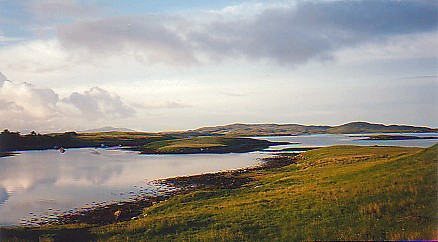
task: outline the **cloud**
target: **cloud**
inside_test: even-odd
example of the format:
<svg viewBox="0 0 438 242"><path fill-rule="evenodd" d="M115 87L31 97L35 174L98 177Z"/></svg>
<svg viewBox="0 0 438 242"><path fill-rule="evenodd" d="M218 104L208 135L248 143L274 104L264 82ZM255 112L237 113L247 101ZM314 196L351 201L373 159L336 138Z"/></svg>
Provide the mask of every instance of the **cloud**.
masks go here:
<svg viewBox="0 0 438 242"><path fill-rule="evenodd" d="M96 87L82 93L74 92L65 98L60 98L58 94L53 90L49 88L39 88L25 82L19 83L8 80L0 71L0 122L3 128L19 129L37 127L55 129L69 128L69 124L74 121L78 124L85 120L92 121L96 121L114 118L122 119L134 116L135 112L134 108L125 104L119 96L113 93L108 92L103 89Z"/></svg>
<svg viewBox="0 0 438 242"><path fill-rule="evenodd" d="M86 16L97 12L97 9L94 5L94 1L89 1L67 0L62 1L54 0L28 0L25 5L27 7L28 11L34 14L40 18L62 17L62 18L80 16Z"/></svg>
<svg viewBox="0 0 438 242"><path fill-rule="evenodd" d="M220 13L202 14L204 21L191 17L167 15L125 16L82 20L58 28L58 35L61 45L73 55L84 54L94 56L105 57L123 54L153 63L187 64L210 60L216 61L226 58L243 57L252 60L268 60L292 66L305 63L313 59L332 59L335 52L348 47L352 47L365 43L383 43L393 37L412 34L434 32L436 28L438 7L435 1L324 1L318 2L304 1L288 6L280 5L267 7L262 11L259 6L252 16L247 14L237 8ZM241 13L241 17L235 17Z"/></svg>
<svg viewBox="0 0 438 242"><path fill-rule="evenodd" d="M137 103L133 104L135 107L143 109L170 109L187 108L192 107L192 105L180 103L181 102L165 102L167 103L152 105L154 104L147 104Z"/></svg>
<svg viewBox="0 0 438 242"><path fill-rule="evenodd" d="M59 104L59 97L57 93L51 89L45 88L38 88L28 83L24 82L20 83L7 80L5 76L0 73L0 119L1 129L7 128L16 129L34 129L38 127L44 127L48 126L50 122L62 116L58 106Z"/></svg>
<svg viewBox="0 0 438 242"><path fill-rule="evenodd" d="M436 27L437 13L436 4L432 2L382 1L359 1L309 2L299 2L295 7L269 9L247 21L216 21L207 25L200 31L191 32L191 37L199 48L218 56L234 56L239 55L251 59L268 59L285 64L301 64L313 59L324 59L331 58L334 52L341 49L367 42L381 41L394 36L413 33L434 32Z"/></svg>
<svg viewBox="0 0 438 242"><path fill-rule="evenodd" d="M106 91L98 87L94 87L89 90L82 93L74 92L67 98L62 101L74 105L81 113L83 117L89 119L94 120L110 118L124 118L131 117L135 114L135 110L131 107L128 106L123 103L120 97L115 94Z"/></svg>
<svg viewBox="0 0 438 242"><path fill-rule="evenodd" d="M251 95L249 94L240 93L234 92L222 91L221 93L229 97L243 97Z"/></svg>
<svg viewBox="0 0 438 242"><path fill-rule="evenodd" d="M5 77L0 71L0 85L1 85L6 81L7 81L6 75Z"/></svg>
<svg viewBox="0 0 438 242"><path fill-rule="evenodd" d="M184 41L182 37L175 28L181 25L186 20L176 17L171 17L165 18L153 16L145 16L143 17L116 17L94 20L81 20L71 25L60 27L58 31L58 36L61 44L64 48L87 55L87 59L91 56L96 56L131 55L140 60L151 62L183 63L187 61L191 62L196 61L194 57L188 42Z"/></svg>
<svg viewBox="0 0 438 242"><path fill-rule="evenodd" d="M387 40L384 44L373 42L369 43L365 43L358 47L350 48L339 51L335 54L337 60L342 60L348 63L356 62L357 63L370 61L383 60L424 59L435 59L437 55L435 51L430 51L436 48L437 44L438 34L437 32L430 32L432 33L416 34L409 34L393 37Z"/></svg>
<svg viewBox="0 0 438 242"><path fill-rule="evenodd" d="M25 114L30 117L37 118L42 118L53 117L57 112L56 104L59 100L59 96L52 89L37 88L28 83L16 83L5 79L0 87L0 110L4 115L3 117L11 118L11 113L17 113L17 110ZM2 79L1 75L0 79Z"/></svg>
<svg viewBox="0 0 438 242"><path fill-rule="evenodd" d="M24 39L20 38L15 38L7 37L3 35L0 35L0 44L14 42L21 41Z"/></svg>
<svg viewBox="0 0 438 242"><path fill-rule="evenodd" d="M36 41L22 42L18 45L13 45L2 48L0 48L0 67L9 71L26 72L30 72L33 74L37 73L62 71L70 69L73 62L68 59L68 54L63 51L56 40L51 40L47 41L41 40Z"/></svg>
<svg viewBox="0 0 438 242"><path fill-rule="evenodd" d="M6 202L9 198L10 196L8 192L7 192L5 188L1 187L0 188L0 206Z"/></svg>

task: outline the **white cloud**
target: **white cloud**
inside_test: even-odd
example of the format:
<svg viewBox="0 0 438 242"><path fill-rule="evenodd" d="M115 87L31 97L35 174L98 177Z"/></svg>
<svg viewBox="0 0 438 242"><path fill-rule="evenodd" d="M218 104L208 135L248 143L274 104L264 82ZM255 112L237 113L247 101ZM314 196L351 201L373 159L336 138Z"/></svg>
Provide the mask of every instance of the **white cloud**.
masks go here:
<svg viewBox="0 0 438 242"><path fill-rule="evenodd" d="M135 114L135 110L131 107L124 104L119 96L115 94L106 91L98 87L94 87L89 90L82 93L74 92L67 98L62 101L69 103L75 106L82 113L83 117L89 119L94 120L110 118L125 118L133 116Z"/></svg>
<svg viewBox="0 0 438 242"><path fill-rule="evenodd" d="M0 100L3 101L3 105L0 108L0 110L4 110L11 111L11 108L16 109L18 108L31 117L36 118L43 118L52 117L57 114L56 105L59 100L58 96L53 90L49 89L43 89L37 88L27 83L16 83L9 81L4 81L0 88ZM3 116L7 117L8 115Z"/></svg>
<svg viewBox="0 0 438 242"><path fill-rule="evenodd" d="M56 40L36 40L38 41L21 42L20 45L12 45L0 49L0 67L5 70L11 71L22 72L40 73L49 72L62 71L70 68L72 64L69 60L69 55L62 50Z"/></svg>
<svg viewBox="0 0 438 242"><path fill-rule="evenodd" d="M17 97L0 98L0 123L9 127L25 127L50 126L57 130L94 127L107 125L120 126L132 125L138 129L175 129L194 128L198 126L242 121L253 122L300 122L324 122L350 121L348 116L362 115L367 105L373 118L416 102L409 110L422 110L416 118L425 124L436 123L425 107L432 103L434 97L424 88L414 94L399 95L406 103L387 100L401 90L398 84L382 91L372 104L354 96L336 102L338 112L320 104L346 95L335 93L347 84L361 90L361 84L367 83L376 88L403 76L434 76L436 72L437 41L436 26L437 9L435 1L295 1L289 4L243 4L214 11L200 12L196 10L182 13L138 16L124 14L125 8L95 15L82 15L74 9L83 7L79 1L25 0L25 3L50 3L52 8L29 8L33 15L24 20L14 16L12 20L23 21L4 30L10 37L16 26L34 30L32 37L18 42L0 42L0 68L14 81L8 84ZM27 92L35 96L44 95L33 90L45 86L59 96L56 105L36 103L36 110L31 110L29 102L16 100ZM408 121L414 112L402 111L397 117ZM64 17L59 15L70 3L72 11ZM34 29L46 27L48 35L42 34ZM0 74L0 87L7 81ZM24 85L21 81L30 81L32 85ZM379 113L372 110L376 106L380 107ZM17 94L20 88L28 91ZM346 110L349 103L355 107ZM412 95L423 98L409 99ZM58 32L53 32L55 25ZM114 12L121 14L115 17Z"/></svg>
<svg viewBox="0 0 438 242"><path fill-rule="evenodd" d="M166 103L152 105L154 104L150 104L136 103L132 105L134 106L143 109L172 109L183 108L187 108L192 107L192 105L186 104L184 104L180 102L164 102Z"/></svg>
<svg viewBox="0 0 438 242"><path fill-rule="evenodd" d="M5 43L15 42L23 40L22 38L13 38L2 35L1 36L1 31L0 33L0 44Z"/></svg>
<svg viewBox="0 0 438 242"><path fill-rule="evenodd" d="M81 53L89 56L108 57L116 55L130 55L135 58L153 63L185 64L198 62L203 58L210 60L220 60L224 58L244 57L251 60L267 60L286 65L299 65L314 59L323 59L332 58L334 53L347 47L353 47L368 43L380 43L391 37L411 34L432 32L436 31L437 5L431 1L330 1L316 2L304 1L292 6L282 5L274 6L262 5L255 10L252 15L243 14L239 7L228 7L220 13L203 14L205 21L190 17L167 15L126 16L81 20L69 25L59 26L58 37L63 47L71 53Z"/></svg>
<svg viewBox="0 0 438 242"><path fill-rule="evenodd" d="M53 128L57 129L67 127L71 119L78 123L85 120L94 121L103 120L112 118L123 119L134 116L135 112L134 108L126 105L118 95L106 91L98 87L95 87L83 93L74 92L67 98L61 99L55 91L49 88L38 88L26 82L19 83L7 80L5 76L0 73L0 122L4 128L19 129L37 127L41 127L44 129Z"/></svg>
<svg viewBox="0 0 438 242"><path fill-rule="evenodd" d="M335 54L336 58L341 62L349 63L356 62L358 63L375 60L390 60L418 58L416 59L425 58L435 59L438 55L438 32L433 32L431 33L406 35L389 38L384 43L371 43L353 48L348 48Z"/></svg>

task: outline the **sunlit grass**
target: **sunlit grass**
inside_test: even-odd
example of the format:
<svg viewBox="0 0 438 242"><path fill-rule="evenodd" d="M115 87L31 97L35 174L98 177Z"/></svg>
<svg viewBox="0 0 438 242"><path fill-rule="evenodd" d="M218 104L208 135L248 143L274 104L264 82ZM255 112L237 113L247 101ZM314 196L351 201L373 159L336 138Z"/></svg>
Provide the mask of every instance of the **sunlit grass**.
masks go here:
<svg viewBox="0 0 438 242"><path fill-rule="evenodd" d="M420 240L437 238L436 230L437 222L437 169L438 145L425 150L418 148L338 146L309 151L301 155L296 163L282 168L252 171L241 175L252 177L253 181L239 188L233 189L200 190L184 195L177 196L146 209L140 219L90 229L99 241L269 241L334 240Z"/></svg>
<svg viewBox="0 0 438 242"><path fill-rule="evenodd" d="M104 240L109 239L119 241L127 239L177 240L226 241L279 240L287 241L294 240L389 240L412 239L431 239L435 237L436 219L436 177L437 145L425 151L415 148L336 146L307 152L303 154L299 163L284 168L267 171L258 171L250 175L257 177L256 181L242 188L230 190L200 191L175 198L157 205L144 212L148 214L144 219L124 224L111 225L93 230Z"/></svg>
<svg viewBox="0 0 438 242"><path fill-rule="evenodd" d="M269 147L269 142L263 140L259 140L239 138L235 138L204 136L199 137L172 139L162 140L149 143L138 148L144 153L218 153L241 152L246 152L263 149Z"/></svg>

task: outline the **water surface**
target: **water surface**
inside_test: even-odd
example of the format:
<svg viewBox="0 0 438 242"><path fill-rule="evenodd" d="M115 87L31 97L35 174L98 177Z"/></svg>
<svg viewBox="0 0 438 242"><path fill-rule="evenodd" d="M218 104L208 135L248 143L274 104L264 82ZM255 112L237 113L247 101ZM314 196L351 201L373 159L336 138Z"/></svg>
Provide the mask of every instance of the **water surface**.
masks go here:
<svg viewBox="0 0 438 242"><path fill-rule="evenodd" d="M140 155L136 153L117 149L85 149L69 149L63 154L56 150L34 151L25 151L16 156L0 158L0 226L19 224L22 218L29 218L66 211L101 202L123 201L127 199L129 192L137 192L142 189L153 193L158 188L148 182L157 179L185 175L189 175L241 168L255 165L260 162L256 159L266 156L266 152L255 152L243 154L205 154L183 155ZM270 147L269 150L293 147L315 147L350 144L355 145L380 145L426 147L434 145L438 140L361 140L367 135L331 134L317 135L285 136L256 137L272 141L280 141L297 142L298 144ZM401 134L419 136L437 136L436 133L424 134Z"/></svg>
<svg viewBox="0 0 438 242"><path fill-rule="evenodd" d="M155 179L220 171L252 166L259 162L256 158L262 155L257 153L237 154L230 154L166 155L139 155L133 152L108 149L86 149L69 149L63 154L56 150L34 151L26 151L13 157L0 158L0 225L9 225L18 224L22 218L29 218L46 213L60 212L82 207L90 204L105 201L121 201L126 200L130 191L136 192L141 188L148 189L152 192L157 188L147 182Z"/></svg>
<svg viewBox="0 0 438 242"><path fill-rule="evenodd" d="M400 140L362 140L372 135L380 135L385 133L375 133L373 134L322 134L310 135L288 136L278 136L256 137L254 138L265 139L271 141L283 141L292 142L297 144L272 147L268 148L271 150L274 149L279 150L284 148L297 147L322 147L336 145L352 145L369 146L373 145L388 146L419 147L423 147L424 148L429 147L437 143L438 139L422 139ZM438 133L392 133L386 135L401 135L406 136L429 137L437 137Z"/></svg>

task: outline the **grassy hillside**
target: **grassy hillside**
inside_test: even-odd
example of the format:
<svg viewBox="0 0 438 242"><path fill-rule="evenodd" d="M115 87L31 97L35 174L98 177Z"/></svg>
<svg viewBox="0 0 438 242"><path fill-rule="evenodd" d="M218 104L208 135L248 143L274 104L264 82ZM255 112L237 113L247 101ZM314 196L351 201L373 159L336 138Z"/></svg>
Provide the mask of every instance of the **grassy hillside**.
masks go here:
<svg viewBox="0 0 438 242"><path fill-rule="evenodd" d="M438 144L428 149L393 147L372 147L336 146L309 151L298 156L293 164L281 168L243 172L239 175L242 179L249 178L247 182L233 188L220 189L202 188L189 194L177 196L146 209L141 219L98 227L83 228L78 230L89 238L105 241L172 241L176 240L213 241L273 241L326 240L395 240L436 239L437 213L437 170ZM44 228L37 233L58 234L59 228ZM17 235L36 231L18 230ZM61 234L69 233L73 230L62 230Z"/></svg>
<svg viewBox="0 0 438 242"><path fill-rule="evenodd" d="M395 133L404 132L408 133L419 132L438 132L438 129L403 125L393 125L375 124L364 122L353 122L337 126L322 126L291 124L233 124L221 126L199 128L194 130L156 133L136 132L122 132L118 131L110 132L101 132L79 133L73 132L42 134L38 134L34 131L27 135L23 135L18 132L12 132L6 129L0 133L0 152L10 151L51 149L55 147L72 148L90 147L111 146L129 146L145 153L197 153L201 152L208 153L242 152L260 150L259 145L263 146L260 142L237 139L233 141L225 139L221 141L216 141L211 137L211 143L207 140L201 140L206 136L245 137L254 136L282 136L306 134L323 134L327 133L332 134L365 133ZM201 143L197 145L187 146L186 141L191 140L190 142L199 142L191 137L200 137ZM174 142L174 147L170 147L167 142ZM182 139L179 141L172 141L170 140ZM156 147L163 148L156 151ZM150 142L162 141L153 144Z"/></svg>
<svg viewBox="0 0 438 242"><path fill-rule="evenodd" d="M412 133L419 132L417 133L426 132L437 132L437 129L430 128L426 127L419 127L407 125L389 125L379 124L364 122L351 122L342 125L336 126L330 128L325 132L334 134L351 133Z"/></svg>
<svg viewBox="0 0 438 242"><path fill-rule="evenodd" d="M153 142L136 148L144 154L179 154L202 153L218 153L241 152L246 152L265 149L274 144L274 143L268 141L245 138L232 138L218 137L212 136L214 137L197 137L167 140Z"/></svg>
<svg viewBox="0 0 438 242"><path fill-rule="evenodd" d="M0 157L8 155L4 151L52 149L55 147L72 148L109 146L107 147L122 146L128 149L139 151L144 154L180 154L203 153L219 153L242 152L247 152L265 149L277 143L262 140L258 140L247 138L220 137L216 136L210 137L187 137L188 135L149 133L137 132L111 132L89 133L79 133L71 132L40 135L41 134L21 135L16 132L8 132L0 132L0 153Z"/></svg>
<svg viewBox="0 0 438 242"><path fill-rule="evenodd" d="M297 124L242 124L238 123L236 124L232 124L221 126L208 127L204 127L194 130L186 132L195 135L215 135L238 136L262 136L279 135L279 136L300 134L311 133L319 133L323 132L331 126L309 126Z"/></svg>
<svg viewBox="0 0 438 242"><path fill-rule="evenodd" d="M335 134L362 133L397 133L404 132L408 133L419 132L437 132L438 130L436 129L425 127L419 127L404 125L391 125L377 124L365 122L352 122L341 125L335 126L319 126L311 125L289 124L233 124L221 126L205 127L185 132L192 135L215 135L238 136L269 136L276 135L280 136L289 135L312 134L322 134L326 133Z"/></svg>
<svg viewBox="0 0 438 242"><path fill-rule="evenodd" d="M175 137L151 133L137 132L112 132L90 133L80 133L72 132L43 134L32 134L22 135L17 132L11 132L6 130L0 133L0 151L38 150L48 149L52 149L55 147L73 148L90 147L100 147L102 144L106 146L135 146L142 145L159 140L170 139Z"/></svg>

